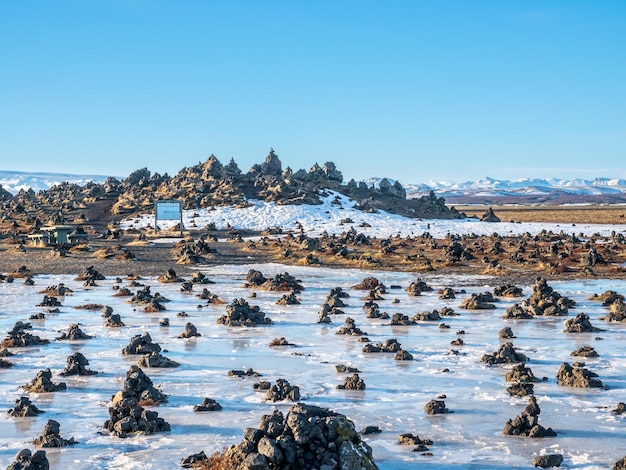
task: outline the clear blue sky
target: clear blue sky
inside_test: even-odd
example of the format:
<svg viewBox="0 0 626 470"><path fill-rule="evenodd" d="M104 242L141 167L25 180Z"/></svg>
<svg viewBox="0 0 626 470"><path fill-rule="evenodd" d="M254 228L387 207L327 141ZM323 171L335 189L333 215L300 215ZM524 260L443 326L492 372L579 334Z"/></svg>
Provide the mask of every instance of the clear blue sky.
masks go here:
<svg viewBox="0 0 626 470"><path fill-rule="evenodd" d="M510 179L525 177L626 177L626 3L622 0L582 1L316 0L312 1L232 0L0 0L0 169L126 175L139 167L170 174L206 159L212 152L225 164L232 156L245 172L274 148L285 166L308 169L314 162L334 161L347 179L385 176L409 183L437 180L463 181L487 176Z"/></svg>

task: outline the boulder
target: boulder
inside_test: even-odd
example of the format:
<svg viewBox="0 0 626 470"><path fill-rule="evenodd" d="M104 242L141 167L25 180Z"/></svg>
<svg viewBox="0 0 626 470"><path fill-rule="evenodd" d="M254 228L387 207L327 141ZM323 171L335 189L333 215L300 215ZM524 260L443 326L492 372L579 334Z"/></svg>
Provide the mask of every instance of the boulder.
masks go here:
<svg viewBox="0 0 626 470"><path fill-rule="evenodd" d="M18 452L14 458L15 459L7 468L7 470L49 470L50 468L49 462L46 456L46 452L42 450L37 451L33 453L28 449L23 449Z"/></svg>
<svg viewBox="0 0 626 470"><path fill-rule="evenodd" d="M65 376L76 375L85 376L94 375L98 373L97 371L90 370L85 366L89 365L89 362L85 356L79 352L77 352L67 357L66 362L66 366L60 374L61 376Z"/></svg>
<svg viewBox="0 0 626 470"><path fill-rule="evenodd" d="M259 325L268 324L272 323L271 319L265 317L265 313L261 311L258 306L251 306L244 299L240 298L241 299L236 299L230 304L226 306L226 314L221 316L217 320L217 324L233 327L239 327L244 326L253 327Z"/></svg>
<svg viewBox="0 0 626 470"><path fill-rule="evenodd" d="M527 362L528 358L525 355L516 351L512 343L508 342L500 346L498 350L491 354L486 354L482 356L481 361L491 365L497 364Z"/></svg>
<svg viewBox="0 0 626 470"><path fill-rule="evenodd" d="M598 375L583 367L573 367L568 363L563 363L560 367L556 374L557 382L560 386L565 386L585 388L602 388L604 387L601 380L597 379Z"/></svg>
<svg viewBox="0 0 626 470"><path fill-rule="evenodd" d="M337 385L337 389L350 390L365 390L366 386L364 381L363 381L356 372L353 375L345 378L343 384Z"/></svg>
<svg viewBox="0 0 626 470"><path fill-rule="evenodd" d="M32 403L28 397L24 396L16 399L14 408L8 410L9 417L34 417L44 412L39 409Z"/></svg>
<svg viewBox="0 0 626 470"><path fill-rule="evenodd" d="M545 468L549 468L560 467L563 461L563 454L545 454L547 455L542 455L534 458L531 463L534 467Z"/></svg>
<svg viewBox="0 0 626 470"><path fill-rule="evenodd" d="M202 402L198 405L194 405L193 412L200 412L217 411L222 410L222 406L215 400L210 398L205 397Z"/></svg>

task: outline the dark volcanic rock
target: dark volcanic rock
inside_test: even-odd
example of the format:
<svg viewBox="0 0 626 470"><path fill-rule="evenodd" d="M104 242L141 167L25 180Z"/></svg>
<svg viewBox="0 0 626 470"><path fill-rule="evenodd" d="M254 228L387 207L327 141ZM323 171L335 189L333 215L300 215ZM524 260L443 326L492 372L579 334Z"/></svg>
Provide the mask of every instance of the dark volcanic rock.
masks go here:
<svg viewBox="0 0 626 470"><path fill-rule="evenodd" d="M25 347L35 345L48 344L49 340L40 338L40 337L29 333L25 330L32 328L31 324L19 321L14 324L14 326L5 339L0 344L1 347Z"/></svg>
<svg viewBox="0 0 626 470"><path fill-rule="evenodd" d="M46 452L42 450L39 450L33 453L28 449L21 449L14 458L16 460L8 466L6 470L50 470L49 462L46 456Z"/></svg>
<svg viewBox="0 0 626 470"><path fill-rule="evenodd" d="M190 322L186 323L184 332L179 335L178 338L188 338L199 337L202 335L201 334L197 332L197 328Z"/></svg>
<svg viewBox="0 0 626 470"><path fill-rule="evenodd" d="M570 355L576 357L599 357L599 355L593 347L589 346L583 346L573 351Z"/></svg>
<svg viewBox="0 0 626 470"><path fill-rule="evenodd" d="M273 402L281 401L286 400L297 402L300 398L300 392L298 386L291 385L287 380L278 378L276 384L272 385L267 391L266 396L266 400Z"/></svg>
<svg viewBox="0 0 626 470"><path fill-rule="evenodd" d="M352 422L344 415L336 413L324 408L298 403L291 407L286 416L277 409L270 415L263 416L258 429L250 428L245 429L243 441L227 449L222 456L222 467L235 470L254 469L279 469L288 470L320 468L354 470L374 470L378 468L374 462L371 448L361 439Z"/></svg>
<svg viewBox="0 0 626 470"><path fill-rule="evenodd" d="M114 403L121 401L129 397L133 397L137 399L140 404L153 405L167 402L167 396L159 390L155 388L151 379L136 365L131 365L126 374L126 378L122 390L117 393L113 398Z"/></svg>
<svg viewBox="0 0 626 470"><path fill-rule="evenodd" d="M34 444L45 448L58 447L64 447L69 445L73 445L78 443L73 437L69 439L65 439L60 436L60 425L57 421L50 419L46 424L42 432L42 434L33 440Z"/></svg>
<svg viewBox="0 0 626 470"><path fill-rule="evenodd" d="M545 454L547 455L542 455L534 458L531 463L534 467L547 468L560 467L563 461L563 455L559 454Z"/></svg>
<svg viewBox="0 0 626 470"><path fill-rule="evenodd" d="M364 381L363 381L356 372L353 375L345 378L343 384L337 386L337 389L354 390L365 390L366 386Z"/></svg>
<svg viewBox="0 0 626 470"><path fill-rule="evenodd" d="M512 343L508 343L502 344L498 350L491 354L487 354L483 355L481 361L491 365L497 364L525 362L529 359L525 355L516 351Z"/></svg>
<svg viewBox="0 0 626 470"><path fill-rule="evenodd" d="M538 424L538 416L540 413L540 409L534 396L531 396L529 400L529 404L521 414L512 419L508 420L502 432L505 435L512 435L538 438L547 437L555 437L556 433L550 428L545 428Z"/></svg>
<svg viewBox="0 0 626 470"><path fill-rule="evenodd" d="M153 343L150 335L147 332L142 335L136 335L132 337L128 345L122 349L122 354L127 355L139 355L150 354L154 352L158 354L161 350L161 346L157 343Z"/></svg>
<svg viewBox="0 0 626 470"><path fill-rule="evenodd" d="M444 400L432 400L424 405L424 409L425 413L430 415L450 413L450 410L446 406Z"/></svg>
<svg viewBox="0 0 626 470"><path fill-rule="evenodd" d="M136 362L139 367L150 368L173 368L181 365L177 362L172 360L160 354L159 352L154 351L150 353L145 355Z"/></svg>
<svg viewBox="0 0 626 470"><path fill-rule="evenodd" d="M244 326L253 327L262 324L271 324L271 319L265 317L265 313L261 311L258 306L251 307L245 299L239 298L241 299L236 299L230 304L226 306L226 314L221 316L217 319L217 323L233 327Z"/></svg>
<svg viewBox="0 0 626 470"><path fill-rule="evenodd" d="M563 363L557 372L556 376L558 385L565 386L587 388L602 388L603 386L601 380L597 379L598 375L583 367L577 368L572 367L569 363Z"/></svg>
<svg viewBox="0 0 626 470"><path fill-rule="evenodd" d="M7 411L10 417L32 417L37 416L44 412L39 409L31 402L29 398L24 396L19 398L15 401L15 407Z"/></svg>
<svg viewBox="0 0 626 470"><path fill-rule="evenodd" d="M61 382L62 383L54 384L52 381L52 374L49 368L45 370L40 370L37 374L36 378L32 380L31 384L24 385L21 387L29 392L34 393L39 393L54 392L66 389L66 384Z"/></svg>
<svg viewBox="0 0 626 470"><path fill-rule="evenodd" d="M67 357L66 362L66 366L60 374L61 376L65 376L76 375L85 376L94 375L98 373L97 371L90 370L85 366L89 365L89 362L85 356L79 352L77 352Z"/></svg>
<svg viewBox="0 0 626 470"><path fill-rule="evenodd" d="M588 315L581 312L577 314L575 318L569 318L564 321L565 331L563 332L570 333L593 332L604 331L599 328L594 327L591 323Z"/></svg>
<svg viewBox="0 0 626 470"><path fill-rule="evenodd" d="M80 328L79 324L71 324L68 329L68 332L63 332L60 336L55 339L59 341L62 340L78 340L91 339L92 336L85 334Z"/></svg>
<svg viewBox="0 0 626 470"><path fill-rule="evenodd" d="M222 410L222 406L215 400L210 398L205 397L202 402L198 405L194 405L193 412L199 412L218 411Z"/></svg>

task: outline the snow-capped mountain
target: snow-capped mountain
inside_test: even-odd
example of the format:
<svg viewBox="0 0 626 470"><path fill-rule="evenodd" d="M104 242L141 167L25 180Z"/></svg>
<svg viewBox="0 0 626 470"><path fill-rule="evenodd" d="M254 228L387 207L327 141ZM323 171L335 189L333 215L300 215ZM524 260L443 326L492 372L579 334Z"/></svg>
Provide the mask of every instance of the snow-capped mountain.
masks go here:
<svg viewBox="0 0 626 470"><path fill-rule="evenodd" d="M514 180L501 180L487 177L478 181L468 181L461 183L457 183L446 181L429 181L419 184L403 184L409 198L421 196L427 194L432 190L439 196L444 197L448 203L461 204L483 204L538 203L562 204L573 203L626 203L626 180L605 178L567 180L555 178L542 179L532 178L525 178ZM382 178L369 178L365 183L378 185Z"/></svg>
<svg viewBox="0 0 626 470"><path fill-rule="evenodd" d="M68 182L83 185L88 182L103 183L109 176L97 175L82 175L62 173L34 172L24 172L0 170L0 186L4 189L12 194L16 194L22 189L28 190L32 188L35 192L48 189L53 186L62 182Z"/></svg>
<svg viewBox="0 0 626 470"><path fill-rule="evenodd" d="M408 198L416 198L427 194L432 190L439 196L444 197L449 204L561 204L584 203L626 203L626 180L614 178L576 179L570 180L555 178L540 179L536 178L525 178L514 180L501 180L487 177L480 180L459 183L448 181L428 181L421 183L411 183L401 182L406 191ZM88 182L103 183L109 175L87 175L60 173L34 172L23 172L0 170L0 187L14 195L22 189L44 190L62 182L69 182L82 185ZM373 177L363 181L369 186L378 186L382 178ZM393 184L395 180L388 178L389 183Z"/></svg>

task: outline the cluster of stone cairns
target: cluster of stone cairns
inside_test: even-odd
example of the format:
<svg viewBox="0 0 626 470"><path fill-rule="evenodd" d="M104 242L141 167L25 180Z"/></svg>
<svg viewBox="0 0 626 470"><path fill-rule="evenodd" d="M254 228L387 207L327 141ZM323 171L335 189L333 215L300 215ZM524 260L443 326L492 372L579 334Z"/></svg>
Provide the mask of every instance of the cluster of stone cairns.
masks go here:
<svg viewBox="0 0 626 470"><path fill-rule="evenodd" d="M62 390L66 390L66 384L62 382L56 384L52 382L52 373L49 368L44 370L40 370L30 384L23 385L22 388L30 393L41 393L54 392Z"/></svg>
<svg viewBox="0 0 626 470"><path fill-rule="evenodd" d="M153 295L150 291L151 290L150 286L144 286L143 289L138 290L131 298L130 303L134 304L145 305L144 312L149 313L162 311L167 310L162 304L170 301L166 298L160 295L158 292Z"/></svg>
<svg viewBox="0 0 626 470"><path fill-rule="evenodd" d="M25 330L32 329L31 323L19 321L17 321L12 329L8 333L6 338L0 343L0 347L6 348L19 347L24 347L36 345L40 345L49 343L49 339L43 339L36 335L31 334Z"/></svg>
<svg viewBox="0 0 626 470"><path fill-rule="evenodd" d="M111 405L108 410L110 418L104 423L103 427L114 436L123 437L134 434L151 434L155 432L164 432L170 430L170 425L163 418L159 418L157 412L147 410L142 406L157 405L167 401L167 396L154 387L153 383L138 366L132 365L127 373L122 390L112 397Z"/></svg>
<svg viewBox="0 0 626 470"><path fill-rule="evenodd" d="M533 292L530 297L524 300L521 304L515 303L512 307L508 308L503 316L506 319L529 319L541 316L564 316L568 314L569 309L575 306L575 301L561 295L550 287L544 278L538 277L533 287Z"/></svg>
<svg viewBox="0 0 626 470"><path fill-rule="evenodd" d="M378 468L374 461L371 448L362 440L353 423L344 415L320 407L298 403L290 408L286 415L278 409L261 418L258 428L245 428L241 442L228 448L220 457L221 467L234 470L255 469L281 469L285 470L308 469L345 469L374 470ZM185 467L198 466L209 458L203 453L198 453L181 460L181 465Z"/></svg>
<svg viewBox="0 0 626 470"><path fill-rule="evenodd" d="M475 258L470 249L465 247L457 240L452 240L450 244L442 248L444 255L445 260L450 263L459 263L463 261L467 261L472 260Z"/></svg>
<svg viewBox="0 0 626 470"><path fill-rule="evenodd" d="M226 314L221 316L217 320L217 324L233 327L241 327L239 326L253 327L258 325L271 324L272 322L269 317L265 318L265 313L257 306L250 306L246 300L242 298L238 299L234 299L231 303L226 306Z"/></svg>

